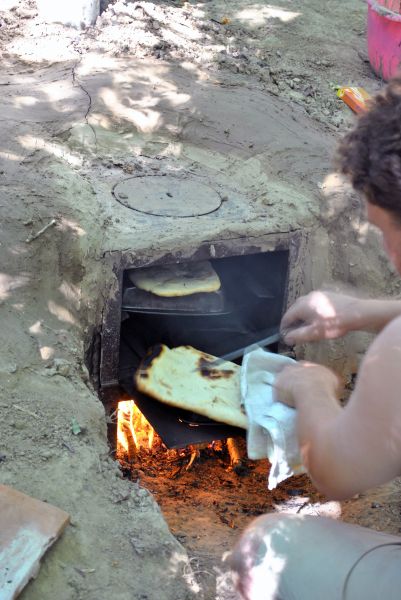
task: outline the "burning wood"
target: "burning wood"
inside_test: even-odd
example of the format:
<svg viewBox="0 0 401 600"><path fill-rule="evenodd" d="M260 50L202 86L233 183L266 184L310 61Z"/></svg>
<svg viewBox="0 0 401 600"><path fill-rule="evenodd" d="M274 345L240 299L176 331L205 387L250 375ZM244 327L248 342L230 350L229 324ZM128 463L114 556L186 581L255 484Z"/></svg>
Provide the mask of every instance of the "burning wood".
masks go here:
<svg viewBox="0 0 401 600"><path fill-rule="evenodd" d="M219 440L198 444L192 444L180 449L167 449L161 440L133 400L119 401L117 415L117 445L116 456L123 463L133 464L134 462L144 460L147 455L147 463L158 450L162 450L166 465L167 463L180 463L173 468L171 477L175 478L191 470L204 453L221 454L226 446L230 459L230 468L239 474L244 468L244 459L245 451L241 444L241 440L237 438L229 438L225 441Z"/></svg>
<svg viewBox="0 0 401 600"><path fill-rule="evenodd" d="M195 448L192 450L189 462L186 467L187 472L190 469L194 462L196 458L199 458L200 454L200 450Z"/></svg>
<svg viewBox="0 0 401 600"><path fill-rule="evenodd" d="M117 427L117 457L127 456L130 463L135 458L139 450L146 448L151 451L155 437L155 431L135 404L132 399L127 401L120 401L118 406Z"/></svg>
<svg viewBox="0 0 401 600"><path fill-rule="evenodd" d="M228 451L230 456L231 464L232 469L237 473L240 473L244 468L244 459L245 451L241 446L240 441L236 438L227 438L226 442Z"/></svg>

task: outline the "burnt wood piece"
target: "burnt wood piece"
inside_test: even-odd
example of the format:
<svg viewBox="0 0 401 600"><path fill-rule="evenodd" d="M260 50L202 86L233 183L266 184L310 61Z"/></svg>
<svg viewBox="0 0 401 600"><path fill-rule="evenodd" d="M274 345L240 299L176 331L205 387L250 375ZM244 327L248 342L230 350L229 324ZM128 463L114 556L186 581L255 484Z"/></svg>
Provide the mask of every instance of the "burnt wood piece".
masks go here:
<svg viewBox="0 0 401 600"><path fill-rule="evenodd" d="M230 457L230 464L232 468L236 473L240 473L244 468L244 464L243 464L245 456L245 452L238 440L231 437L226 440L227 449Z"/></svg>

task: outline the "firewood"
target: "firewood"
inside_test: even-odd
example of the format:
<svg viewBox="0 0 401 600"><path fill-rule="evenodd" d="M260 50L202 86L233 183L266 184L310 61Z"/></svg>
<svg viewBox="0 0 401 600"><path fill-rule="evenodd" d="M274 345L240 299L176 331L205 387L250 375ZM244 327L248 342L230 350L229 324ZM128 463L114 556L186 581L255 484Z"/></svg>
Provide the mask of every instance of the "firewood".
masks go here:
<svg viewBox="0 0 401 600"><path fill-rule="evenodd" d="M230 456L231 466L234 471L238 473L242 471L244 466L243 464L244 456L244 452L239 443L238 439L234 438L227 438L226 442L228 451Z"/></svg>

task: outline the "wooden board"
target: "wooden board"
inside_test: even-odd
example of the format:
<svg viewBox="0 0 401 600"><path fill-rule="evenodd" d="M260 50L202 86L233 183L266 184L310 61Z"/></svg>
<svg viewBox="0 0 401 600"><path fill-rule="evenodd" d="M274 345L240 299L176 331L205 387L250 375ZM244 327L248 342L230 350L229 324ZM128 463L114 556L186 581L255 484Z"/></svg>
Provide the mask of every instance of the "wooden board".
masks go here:
<svg viewBox="0 0 401 600"><path fill-rule="evenodd" d="M61 534L69 520L69 515L62 510L46 503L28 496L5 485L0 485L0 600L12 600L16 598L31 578L35 577L40 567L40 559L48 549Z"/></svg>

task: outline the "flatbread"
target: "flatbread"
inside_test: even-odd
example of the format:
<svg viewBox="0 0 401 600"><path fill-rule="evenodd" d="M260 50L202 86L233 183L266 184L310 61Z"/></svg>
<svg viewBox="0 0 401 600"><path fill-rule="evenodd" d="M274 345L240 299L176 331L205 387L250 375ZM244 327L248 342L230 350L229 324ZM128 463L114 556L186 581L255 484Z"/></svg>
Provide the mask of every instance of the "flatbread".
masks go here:
<svg viewBox="0 0 401 600"><path fill-rule="evenodd" d="M246 429L247 425L247 418L241 406L240 383L240 367L228 361L213 367L213 362L217 360L214 356L199 351L190 346L182 346L172 349L164 345L158 345L145 357L135 375L135 382L138 390L162 402L175 407L191 411L219 422Z"/></svg>
<svg viewBox="0 0 401 600"><path fill-rule="evenodd" d="M217 292L221 286L220 279L209 261L201 261L203 262L183 263L172 265L166 265L134 270L130 274L130 278L136 287L159 296L166 297L175 297L186 296L197 293Z"/></svg>

